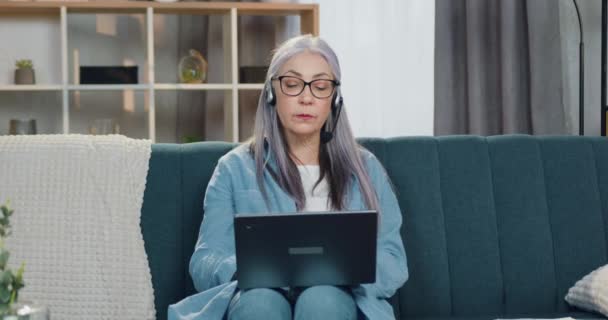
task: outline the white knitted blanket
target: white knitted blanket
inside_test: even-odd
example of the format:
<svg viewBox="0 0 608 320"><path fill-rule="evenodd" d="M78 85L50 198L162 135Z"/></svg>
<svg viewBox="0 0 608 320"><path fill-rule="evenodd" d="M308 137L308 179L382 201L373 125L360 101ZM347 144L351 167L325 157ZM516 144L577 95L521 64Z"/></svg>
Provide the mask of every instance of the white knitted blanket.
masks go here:
<svg viewBox="0 0 608 320"><path fill-rule="evenodd" d="M20 299L36 302L49 307L52 319L135 319L155 319L154 299L150 272L140 226L140 216L151 149L150 141L132 139L117 135L105 136L63 135L38 135L34 136L0 136L0 204L10 199L14 214L12 218L13 231L5 246L11 253L8 265L15 269L25 261L24 279L26 286L20 293Z"/></svg>

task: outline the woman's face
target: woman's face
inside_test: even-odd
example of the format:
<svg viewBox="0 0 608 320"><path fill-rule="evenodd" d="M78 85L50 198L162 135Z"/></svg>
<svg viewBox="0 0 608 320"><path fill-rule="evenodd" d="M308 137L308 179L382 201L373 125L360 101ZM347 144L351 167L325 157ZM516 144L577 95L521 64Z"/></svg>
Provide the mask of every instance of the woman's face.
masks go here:
<svg viewBox="0 0 608 320"><path fill-rule="evenodd" d="M295 96L303 84L301 80L308 82L319 79L334 80L332 71L326 60L319 54L306 51L291 57L279 70L277 77L283 77L281 81L275 79L272 84L276 94L277 104L276 102L278 116L288 138L303 139L318 136L323 125L327 119L331 110L331 104L333 93L333 83L326 81L316 81L308 86L304 86L303 92Z"/></svg>

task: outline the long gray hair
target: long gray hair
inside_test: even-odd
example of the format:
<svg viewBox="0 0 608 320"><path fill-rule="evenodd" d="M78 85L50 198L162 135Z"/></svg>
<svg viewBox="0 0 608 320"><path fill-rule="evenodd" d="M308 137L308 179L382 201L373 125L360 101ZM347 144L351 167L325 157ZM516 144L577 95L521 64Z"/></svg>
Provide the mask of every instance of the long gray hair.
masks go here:
<svg viewBox="0 0 608 320"><path fill-rule="evenodd" d="M267 203L268 199L264 183L264 171L268 170L279 186L295 200L298 211L302 210L305 206L306 198L297 166L289 155L290 153L280 120L277 114L276 108L267 102L268 90L271 85L271 79L276 76L283 64L292 57L305 51L309 51L321 55L328 63L332 69L335 80L340 81L341 77L341 71L336 54L326 42L320 38L309 35L304 35L287 40L275 50L266 77L266 86L261 95L257 106L254 134L250 145L250 149L255 159L257 182ZM342 110L335 129L333 139L329 142L320 146L319 155L320 176L314 187L316 187L326 175L329 187L329 199L334 210L342 210L346 208L346 196L354 182L352 176L356 177L367 208L379 210L378 199L373 187L362 158L361 147L355 140L345 110ZM277 173L268 166L265 147L266 143L276 163ZM331 129L335 115L332 111L323 127L327 130Z"/></svg>

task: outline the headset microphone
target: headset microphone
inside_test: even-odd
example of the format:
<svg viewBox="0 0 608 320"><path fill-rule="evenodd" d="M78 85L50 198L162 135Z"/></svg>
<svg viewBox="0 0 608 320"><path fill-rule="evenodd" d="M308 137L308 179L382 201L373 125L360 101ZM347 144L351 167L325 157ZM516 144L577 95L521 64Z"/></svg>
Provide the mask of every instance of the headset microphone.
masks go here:
<svg viewBox="0 0 608 320"><path fill-rule="evenodd" d="M335 116L331 130L325 130L321 131L320 138L320 143L325 144L332 140L334 136L334 134L339 118L343 104L343 99L339 93L338 92L335 98L334 97L334 102L332 105L332 111L336 110L335 111Z"/></svg>

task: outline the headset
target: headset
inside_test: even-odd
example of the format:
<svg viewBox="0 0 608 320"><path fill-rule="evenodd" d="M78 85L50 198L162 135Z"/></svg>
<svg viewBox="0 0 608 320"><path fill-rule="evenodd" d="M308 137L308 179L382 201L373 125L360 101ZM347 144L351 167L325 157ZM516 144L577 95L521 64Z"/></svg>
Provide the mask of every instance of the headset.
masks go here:
<svg viewBox="0 0 608 320"><path fill-rule="evenodd" d="M339 83L332 98L331 111L333 115L335 115L333 123L331 130L326 130L327 123L325 123L321 132L321 143L325 144L332 140L334 136L335 131L343 105L343 99L340 92ZM265 87L266 101L270 106L276 106L276 97L274 89L272 85L271 81L268 81Z"/></svg>

